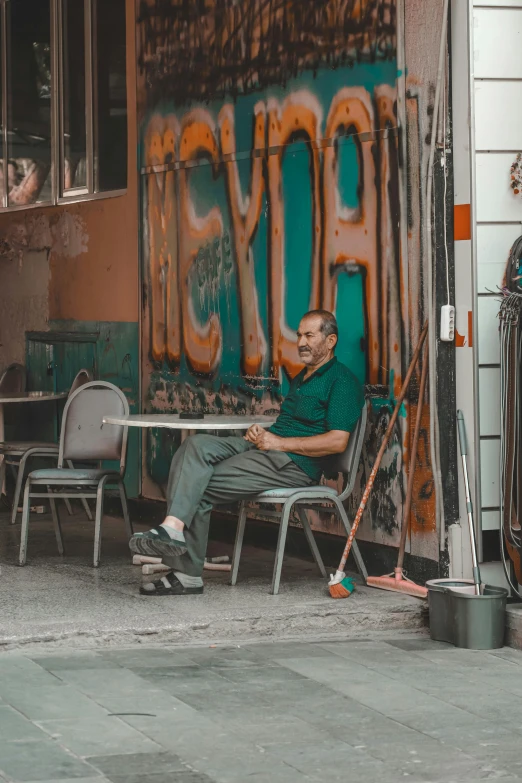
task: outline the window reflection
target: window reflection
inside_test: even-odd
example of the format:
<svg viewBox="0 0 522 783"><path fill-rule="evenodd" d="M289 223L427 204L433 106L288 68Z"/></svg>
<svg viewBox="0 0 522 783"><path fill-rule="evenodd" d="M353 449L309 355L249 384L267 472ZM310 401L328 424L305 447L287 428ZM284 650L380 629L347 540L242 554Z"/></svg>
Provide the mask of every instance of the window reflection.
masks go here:
<svg viewBox="0 0 522 783"><path fill-rule="evenodd" d="M0 66L0 207L52 203L61 198L85 197L105 192L126 189L127 182L126 0L0 0L0 38L3 46Z"/></svg>
<svg viewBox="0 0 522 783"><path fill-rule="evenodd" d="M63 131L63 190L87 187L87 176L86 161L87 153L86 130L86 99L85 80L86 76L85 49L85 9L83 0L63 0Z"/></svg>
<svg viewBox="0 0 522 783"><path fill-rule="evenodd" d="M127 105L126 82L126 43L125 0L93 0L93 27L95 34L94 59L94 89L95 175L96 191L125 189L127 181Z"/></svg>
<svg viewBox="0 0 522 783"><path fill-rule="evenodd" d="M13 205L22 205L51 200L51 37L50 4L48 0L16 0L7 4L8 37L8 110L7 125L8 147L8 204Z"/></svg>
<svg viewBox="0 0 522 783"><path fill-rule="evenodd" d="M4 128L3 105L3 60L0 56L0 207L5 206L4 201L4 195L5 191L4 184L5 173L4 168ZM0 14L0 43L3 42L3 15Z"/></svg>

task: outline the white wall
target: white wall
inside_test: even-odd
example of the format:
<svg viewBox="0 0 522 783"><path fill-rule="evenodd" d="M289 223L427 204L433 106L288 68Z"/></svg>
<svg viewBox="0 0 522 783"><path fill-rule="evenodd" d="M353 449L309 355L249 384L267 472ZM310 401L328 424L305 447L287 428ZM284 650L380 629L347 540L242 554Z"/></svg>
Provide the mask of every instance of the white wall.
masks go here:
<svg viewBox="0 0 522 783"><path fill-rule="evenodd" d="M474 70L471 86L474 103L473 120L475 147L475 165L476 241L475 250L477 302L479 405L478 433L480 438L481 518L483 530L499 529L500 520L500 490L499 475L500 423L499 400L500 389L498 316L499 306L498 288L502 282L507 257L513 241L522 234L522 199L514 195L510 187L510 167L516 155L522 148L522 0L513 0L498 2L474 0L472 29Z"/></svg>
<svg viewBox="0 0 522 783"><path fill-rule="evenodd" d="M469 225L466 238L457 239L454 246L455 268L456 346L456 398L457 408L463 411L467 428L470 450L468 461L471 477L476 476L475 445L475 419L476 415L474 364L475 352L472 323L474 308L472 243ZM469 90L468 7L464 0L451 0L451 50L454 192L454 202L458 209L465 209L470 205L472 188L469 115L470 111ZM459 526L454 525L449 537L450 575L456 577L471 576L471 559L468 539ZM461 522L466 523L466 507L461 470L459 464L459 508Z"/></svg>
<svg viewBox="0 0 522 783"><path fill-rule="evenodd" d="M509 251L514 240L522 234L522 199L514 195L510 187L510 167L518 151L522 150L522 0L452 0L452 72L455 196L455 205L471 204L471 239L455 241L457 330L465 339L465 347L457 349L457 406L464 410L472 452L470 461L473 497L479 531L498 530L500 525L500 365L498 324L499 292ZM466 512L460 485L460 504L462 531L453 531L450 551L452 576L470 576L469 543L465 524Z"/></svg>

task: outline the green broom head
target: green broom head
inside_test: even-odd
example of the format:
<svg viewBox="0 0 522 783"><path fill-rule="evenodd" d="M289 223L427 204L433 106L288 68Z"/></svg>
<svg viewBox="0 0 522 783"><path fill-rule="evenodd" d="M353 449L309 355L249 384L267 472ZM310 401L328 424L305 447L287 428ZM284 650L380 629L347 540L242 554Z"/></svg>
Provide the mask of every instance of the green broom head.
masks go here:
<svg viewBox="0 0 522 783"><path fill-rule="evenodd" d="M341 572L337 572L336 575L331 577L329 584L329 590L331 597L337 599L349 597L354 590L356 585L352 578L346 576Z"/></svg>

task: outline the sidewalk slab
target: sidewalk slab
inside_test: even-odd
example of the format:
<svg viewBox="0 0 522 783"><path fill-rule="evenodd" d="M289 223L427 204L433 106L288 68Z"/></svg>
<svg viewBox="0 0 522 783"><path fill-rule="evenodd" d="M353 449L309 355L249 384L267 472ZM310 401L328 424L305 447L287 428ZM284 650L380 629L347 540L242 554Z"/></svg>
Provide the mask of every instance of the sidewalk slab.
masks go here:
<svg viewBox="0 0 522 783"><path fill-rule="evenodd" d="M34 646L5 652L0 657L0 666L9 674L10 688L4 688L0 710L0 782L11 783L161 783L167 779L182 783L322 783L367 783L381 779L389 783L477 783L485 780L512 783L522 780L519 728L522 723L522 700L511 701L503 721L485 705L479 718L475 708L484 695L481 673L487 670L494 707L509 696L522 660L522 653L514 650L485 652L462 650L432 642L422 633L331 642L313 638L303 641L245 644L149 645L56 651L44 655ZM38 670L57 679L57 686L25 687L25 676ZM427 692L427 677L418 675L428 663L437 692ZM455 680L461 680L455 707ZM40 719L42 710L53 718Z"/></svg>

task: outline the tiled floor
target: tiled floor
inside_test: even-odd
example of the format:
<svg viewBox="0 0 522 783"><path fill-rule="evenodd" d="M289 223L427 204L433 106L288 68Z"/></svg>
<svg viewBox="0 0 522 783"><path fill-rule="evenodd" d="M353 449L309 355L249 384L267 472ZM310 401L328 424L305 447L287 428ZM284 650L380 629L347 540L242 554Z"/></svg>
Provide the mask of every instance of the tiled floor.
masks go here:
<svg viewBox="0 0 522 783"><path fill-rule="evenodd" d="M0 779L11 782L146 783L299 783L400 781L462 783L497 779L507 783L522 780L521 724L522 720L522 653L508 649L492 652L471 652L436 643L420 636L328 643L269 643L243 646L141 647L59 652L6 652L0 656Z"/></svg>

